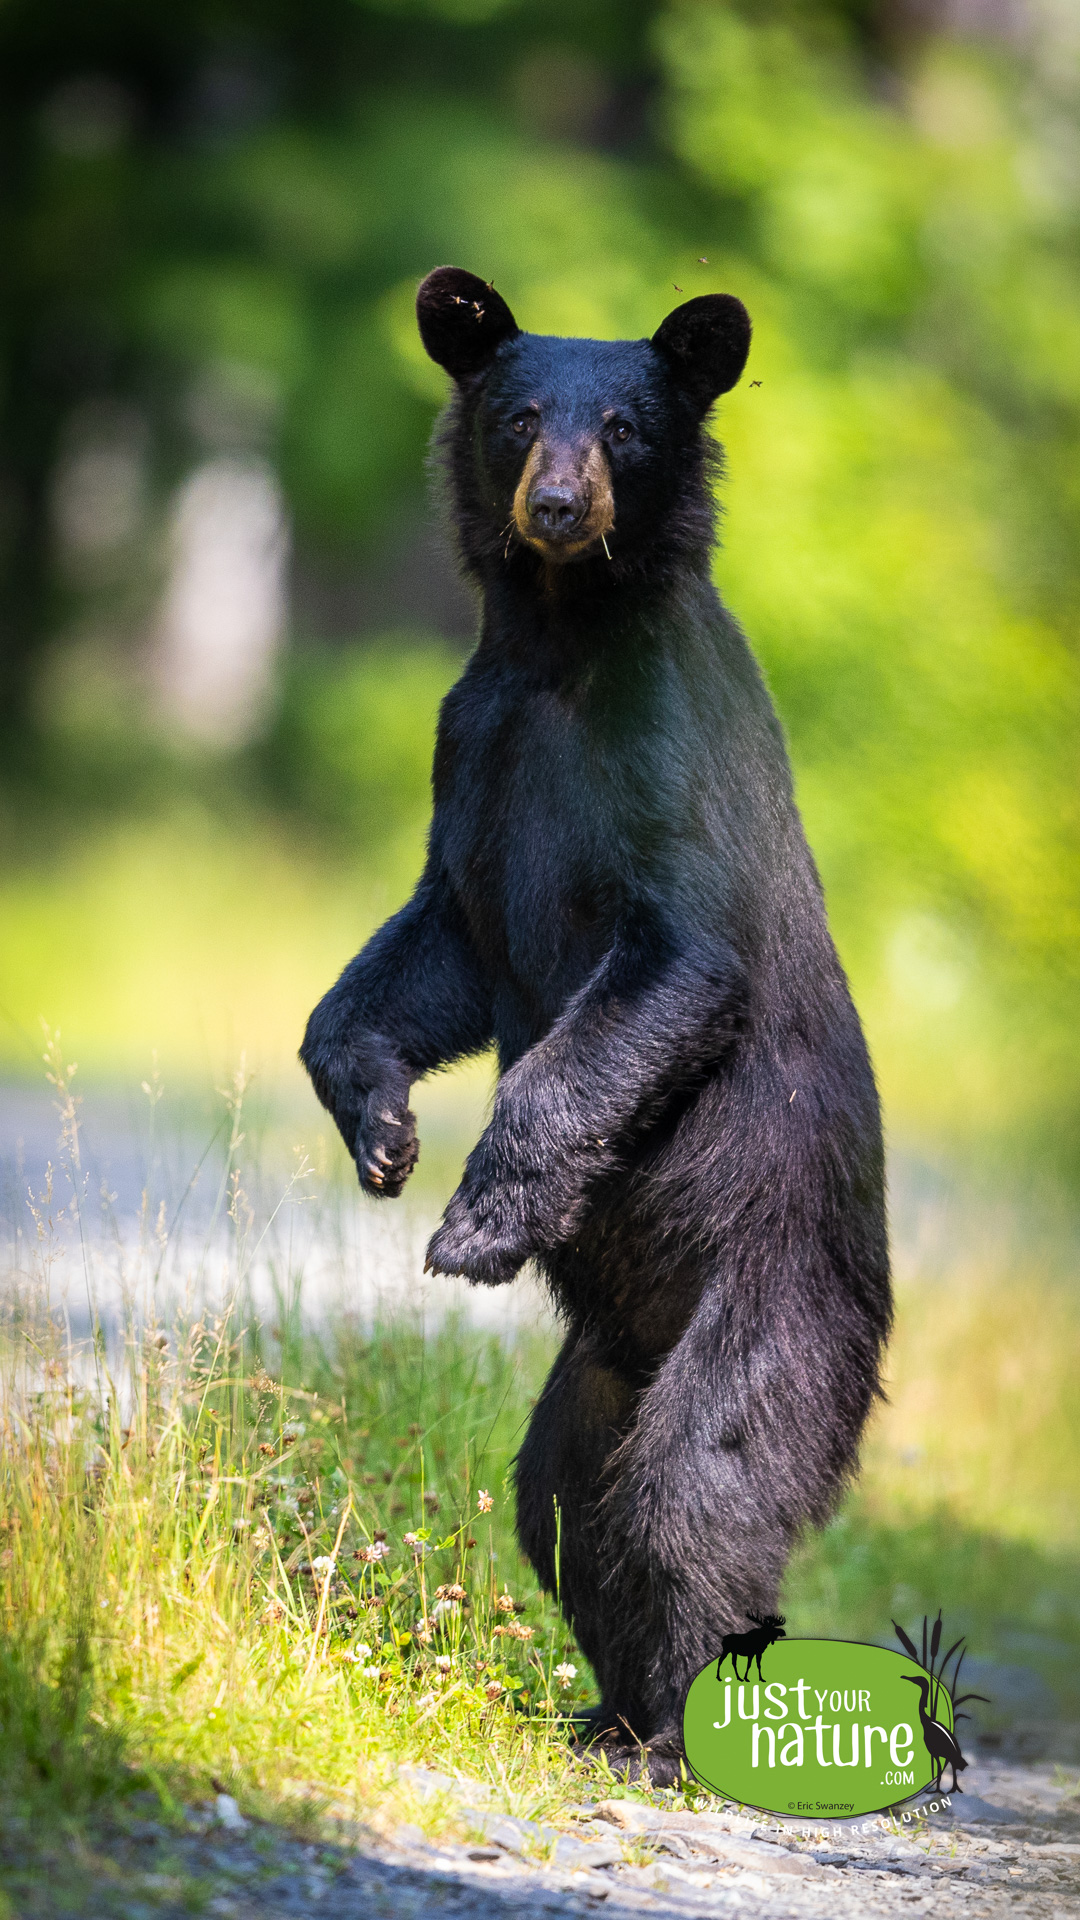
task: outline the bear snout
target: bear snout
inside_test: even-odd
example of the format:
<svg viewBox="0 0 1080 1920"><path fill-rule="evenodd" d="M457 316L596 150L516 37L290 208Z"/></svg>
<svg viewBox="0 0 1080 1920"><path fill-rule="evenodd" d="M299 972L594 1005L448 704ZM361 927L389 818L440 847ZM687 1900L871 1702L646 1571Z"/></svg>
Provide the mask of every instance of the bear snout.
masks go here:
<svg viewBox="0 0 1080 1920"><path fill-rule="evenodd" d="M573 533L586 513L589 503L588 495L581 489L569 484L547 482L533 488L527 497L526 508L530 521L545 540L562 539Z"/></svg>
<svg viewBox="0 0 1080 1920"><path fill-rule="evenodd" d="M514 497L514 520L519 536L548 559L559 561L578 557L613 531L615 519L610 473L602 451L596 444L570 449L545 447L539 440L532 447Z"/></svg>

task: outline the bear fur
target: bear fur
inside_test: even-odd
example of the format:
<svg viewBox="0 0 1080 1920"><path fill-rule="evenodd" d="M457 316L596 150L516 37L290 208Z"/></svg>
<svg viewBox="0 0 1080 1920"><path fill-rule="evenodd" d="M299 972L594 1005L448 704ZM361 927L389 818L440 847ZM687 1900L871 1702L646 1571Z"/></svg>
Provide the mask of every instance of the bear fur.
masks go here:
<svg viewBox="0 0 1080 1920"><path fill-rule="evenodd" d="M371 939L311 1015L301 1055L371 1194L399 1194L419 1151L408 1092L415 1078L496 1043L500 1072L491 1117L429 1247L429 1267L491 1285L507 1281L531 1258L546 1280L566 1333L516 1463L519 1540L545 1587L558 1596L602 1689L592 1728L618 1752L646 1748L654 1782L677 1768L686 1688L731 1632L775 1612L785 1563L801 1529L825 1521L854 1469L890 1319L882 1140L875 1083L798 815L782 731L748 644L712 585L714 443L704 427L712 402L741 376L751 323L737 299L706 295L677 308L649 341L601 342L521 333L501 296L474 275L442 267L421 284L417 314L425 346L456 383L436 439L463 561L482 592L480 641L440 712L428 857L414 895Z"/></svg>

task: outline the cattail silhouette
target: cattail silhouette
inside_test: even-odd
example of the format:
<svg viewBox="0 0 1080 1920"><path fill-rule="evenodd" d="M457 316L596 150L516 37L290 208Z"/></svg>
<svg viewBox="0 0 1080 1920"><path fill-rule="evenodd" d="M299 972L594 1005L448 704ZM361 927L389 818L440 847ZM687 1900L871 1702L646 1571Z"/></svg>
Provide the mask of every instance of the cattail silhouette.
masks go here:
<svg viewBox="0 0 1080 1920"><path fill-rule="evenodd" d="M908 1675L903 1677L920 1687L920 1717L927 1749L933 1759L939 1762L934 1788L939 1791L945 1766L952 1766L954 1791L961 1792L957 1779L957 1770L967 1766L954 1733L938 1718L942 1691L951 1700L953 1724L970 1717L958 1710L969 1700L986 1701L986 1697L973 1692L958 1695L956 1691L965 1650L963 1638L954 1642L939 1663L938 1656L942 1635L942 1618L940 1609L931 1632L925 1614L922 1626L922 1660L908 1634L894 1621L894 1629L905 1651L927 1677ZM945 1679L947 1666L955 1654L957 1658L950 1686Z"/></svg>

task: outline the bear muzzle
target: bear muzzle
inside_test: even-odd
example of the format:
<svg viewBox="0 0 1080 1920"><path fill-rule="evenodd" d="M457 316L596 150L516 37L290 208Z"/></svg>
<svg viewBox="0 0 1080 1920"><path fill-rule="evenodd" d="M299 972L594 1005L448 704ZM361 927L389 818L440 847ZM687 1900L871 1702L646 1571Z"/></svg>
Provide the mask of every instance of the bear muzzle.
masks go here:
<svg viewBox="0 0 1080 1920"><path fill-rule="evenodd" d="M550 561L560 562L579 557L606 538L614 529L615 517L610 474L604 454L595 442L578 449L549 449L538 439L531 449L514 496L513 519L519 537Z"/></svg>

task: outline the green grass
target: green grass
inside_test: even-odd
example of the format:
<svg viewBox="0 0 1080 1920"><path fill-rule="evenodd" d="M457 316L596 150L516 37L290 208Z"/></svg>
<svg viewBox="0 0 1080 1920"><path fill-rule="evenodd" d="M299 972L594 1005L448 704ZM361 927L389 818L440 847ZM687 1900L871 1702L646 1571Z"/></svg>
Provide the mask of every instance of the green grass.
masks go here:
<svg viewBox="0 0 1080 1920"><path fill-rule="evenodd" d="M362 1802L366 1818L445 1820L446 1807L420 1808L395 1771L406 1760L478 1776L514 1810L551 1813L573 1788L565 1718L588 1688L587 1670L555 1608L538 1591L516 1550L508 1475L533 1393L550 1359L551 1340L540 1334L506 1342L453 1318L426 1330L403 1310L390 1325L339 1315L313 1331L302 1322L302 1276L284 1261L274 1330L251 1324L246 1289L260 1232L241 1184L242 1088L231 1091L216 1219L170 1247L148 1204L135 1246L111 1248L97 1232L79 1166L78 1121L66 1068L53 1051L63 1135L55 1186L36 1202L34 1238L13 1241L4 1294L1 1389L5 1443L0 1471L0 1716L5 1734L0 1775L7 1804L26 1809L47 1798L69 1813L125 1785L152 1783L166 1803L206 1795L216 1777L261 1811L309 1808L311 1787L338 1803ZM122 1340L110 1342L102 1324L82 1350L66 1334L67 1315L82 1286L95 1307L111 1259L129 1306ZM164 1321L133 1311L170 1271L223 1274L222 1311L200 1312L193 1295Z"/></svg>
<svg viewBox="0 0 1080 1920"><path fill-rule="evenodd" d="M78 1113L60 1052L50 1052L63 1133L53 1185L9 1246L0 1335L0 1802L17 1824L50 1809L75 1822L149 1789L167 1810L225 1783L249 1809L297 1824L332 1803L385 1830L408 1818L433 1831L453 1821L449 1801L419 1802L398 1769L404 1761L479 1778L507 1810L554 1818L583 1791L567 1750L567 1714L592 1696L589 1667L516 1549L509 1473L514 1452L555 1346L553 1332L485 1332L458 1316L425 1326L406 1306L369 1317L338 1307L315 1322L305 1315L300 1241L279 1226L310 1181L303 1164L272 1225L245 1196L245 1088L239 1079L227 1099L212 1218L163 1232L152 1194L127 1245L103 1229L80 1169ZM877 1639L939 1605L976 1654L1034 1666L1058 1691L1060 1712L1080 1718L1080 1541L1077 1534L1078 1302L1047 1270L1017 1274L1005 1259L953 1275L950 1286L913 1272L902 1282L889 1397L868 1441L865 1476L840 1517L796 1556L784 1596L791 1631ZM124 1331L78 1346L66 1326L81 1293L94 1306L108 1270L123 1277ZM262 1326L251 1314L251 1276L268 1249L280 1307ZM220 1291L220 1312L199 1305L210 1279ZM155 1313L169 1277L180 1304Z"/></svg>

